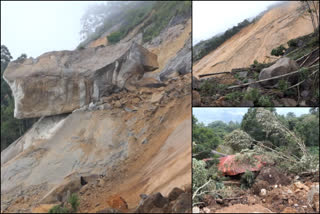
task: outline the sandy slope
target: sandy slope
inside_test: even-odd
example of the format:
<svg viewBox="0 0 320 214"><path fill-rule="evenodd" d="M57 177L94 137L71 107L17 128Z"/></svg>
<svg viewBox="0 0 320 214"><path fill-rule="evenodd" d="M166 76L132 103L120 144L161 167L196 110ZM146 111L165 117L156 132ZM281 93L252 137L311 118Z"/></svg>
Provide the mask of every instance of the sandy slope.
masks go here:
<svg viewBox="0 0 320 214"><path fill-rule="evenodd" d="M193 73L196 77L200 74L212 73L225 71L229 71L233 68L245 67L253 64L254 60L258 60L258 62L269 62L275 60L274 56L270 58L270 53L272 49L282 44L286 44L287 41L294 38L311 33L313 30L311 22L308 20L306 15L304 15L298 10L300 3L295 1L270 10L257 22L248 26L235 35L224 43L218 48L210 53L199 61L193 66Z"/></svg>

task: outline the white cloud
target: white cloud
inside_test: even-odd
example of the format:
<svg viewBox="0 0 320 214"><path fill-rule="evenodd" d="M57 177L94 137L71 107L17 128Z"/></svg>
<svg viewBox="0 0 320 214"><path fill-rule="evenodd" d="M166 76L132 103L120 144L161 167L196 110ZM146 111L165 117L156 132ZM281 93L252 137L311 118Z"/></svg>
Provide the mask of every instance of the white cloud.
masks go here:
<svg viewBox="0 0 320 214"><path fill-rule="evenodd" d="M61 50L71 50L76 48L80 41L80 37L79 33L81 29L80 20L81 17L84 13L87 6L97 2L78 2L74 1L70 2L62 1L54 1L50 2L44 1L1 1L1 43L7 46L14 59L24 53L35 58L36 57L48 51Z"/></svg>

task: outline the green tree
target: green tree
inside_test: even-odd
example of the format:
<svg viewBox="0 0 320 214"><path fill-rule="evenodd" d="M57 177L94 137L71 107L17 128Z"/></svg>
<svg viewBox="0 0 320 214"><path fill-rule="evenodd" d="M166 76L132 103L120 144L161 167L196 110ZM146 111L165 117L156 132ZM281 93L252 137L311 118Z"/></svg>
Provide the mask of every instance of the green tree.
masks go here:
<svg viewBox="0 0 320 214"><path fill-rule="evenodd" d="M14 111L14 100L9 85L4 81L3 76L4 72L10 62L12 58L8 48L4 45L1 45L1 151L7 147L28 130L33 124L37 119L25 119L21 120L15 119L13 115ZM20 61L20 62L26 59L26 54L22 54L22 55L14 61Z"/></svg>

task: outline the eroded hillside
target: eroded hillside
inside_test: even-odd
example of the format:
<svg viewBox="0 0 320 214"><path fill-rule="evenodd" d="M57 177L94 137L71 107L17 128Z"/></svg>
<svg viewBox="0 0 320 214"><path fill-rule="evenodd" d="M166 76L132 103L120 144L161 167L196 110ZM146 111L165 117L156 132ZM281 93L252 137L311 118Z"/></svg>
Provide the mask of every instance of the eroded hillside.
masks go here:
<svg viewBox="0 0 320 214"><path fill-rule="evenodd" d="M1 212L47 212L54 205L64 203L71 193L78 193L80 205L78 212L95 212L108 208L119 209L124 212L134 212L139 204L141 194L149 195L159 192L164 196L168 196L174 186L189 191L191 184L191 135L187 134L191 132L191 95L190 91L191 77L191 22L190 17L174 17L159 35L147 43L143 43L139 29L141 25L133 29L127 36L117 43L100 45L104 37L99 38L86 48L73 51L62 51L46 53L36 59L30 58L22 62L13 62L9 64L5 77L11 88L15 97L15 115L20 118L41 116L40 120L25 134L1 152ZM115 198L121 198L127 206L123 209L111 202Z"/></svg>
<svg viewBox="0 0 320 214"><path fill-rule="evenodd" d="M234 68L238 68L247 67L252 64L256 60L262 63L268 63L278 58L270 55L272 49L292 39L311 33L313 29L311 22L306 17L306 13L300 10L299 7L301 6L300 2L293 1L272 9L266 13L255 23L251 24L243 29L216 49L200 60L193 65L193 74L198 77L198 75L218 72L229 71Z"/></svg>

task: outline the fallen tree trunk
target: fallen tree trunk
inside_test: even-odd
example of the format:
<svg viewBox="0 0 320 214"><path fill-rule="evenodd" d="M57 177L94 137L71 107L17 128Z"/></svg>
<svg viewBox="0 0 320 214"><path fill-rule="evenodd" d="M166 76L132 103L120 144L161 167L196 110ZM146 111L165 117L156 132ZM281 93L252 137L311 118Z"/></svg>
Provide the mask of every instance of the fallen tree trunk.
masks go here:
<svg viewBox="0 0 320 214"><path fill-rule="evenodd" d="M263 82L275 79L277 79L288 76L301 72L302 70L299 69L299 70L291 72L286 74L273 77L261 80L249 83L242 84L238 85L231 86L226 89L230 89L242 87L257 83ZM319 66L319 64L312 66L307 69L309 69L314 68Z"/></svg>
<svg viewBox="0 0 320 214"><path fill-rule="evenodd" d="M222 72L212 73L199 75L199 78L206 77L206 76L210 76L222 74L230 73L232 72L226 71L224 72Z"/></svg>
<svg viewBox="0 0 320 214"><path fill-rule="evenodd" d="M225 154L218 152L214 150L211 150L211 153L224 157L228 155L226 154Z"/></svg>

